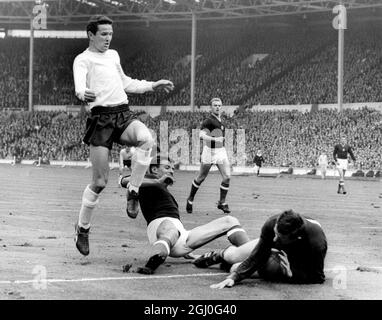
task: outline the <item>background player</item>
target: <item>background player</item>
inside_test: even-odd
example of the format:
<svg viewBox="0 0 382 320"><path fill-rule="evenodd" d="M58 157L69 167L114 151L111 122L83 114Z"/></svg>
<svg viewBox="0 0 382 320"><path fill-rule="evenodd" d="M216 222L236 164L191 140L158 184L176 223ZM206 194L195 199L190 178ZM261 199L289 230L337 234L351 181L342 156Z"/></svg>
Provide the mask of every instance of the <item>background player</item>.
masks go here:
<svg viewBox="0 0 382 320"><path fill-rule="evenodd" d="M323 149L318 159L318 163L320 170L321 178L324 179L326 178L326 173L328 165L328 158L324 151Z"/></svg>
<svg viewBox="0 0 382 320"><path fill-rule="evenodd" d="M214 264L224 262L231 265L237 263L231 269L231 274L223 281L210 287L220 289L226 287L230 287L242 280L249 277L257 271L257 275L268 280L273 280L297 283L323 283L325 279L324 268L324 261L327 250L327 242L326 237L320 225L317 221L301 215L291 210L287 210L277 215L270 217L265 223L262 228L260 238L246 243L239 247L231 246L225 249L215 251L204 254L193 262L197 267L205 268ZM279 264L276 269L274 263ZM275 254L278 259L275 261Z"/></svg>
<svg viewBox="0 0 382 320"><path fill-rule="evenodd" d="M118 186L120 186L120 180L121 180L123 176L129 175L131 174L132 166L132 158L135 151L135 147L125 147L120 150L119 157L119 173Z"/></svg>
<svg viewBox="0 0 382 320"><path fill-rule="evenodd" d="M193 209L193 204L194 198L202 182L204 181L208 174L212 165L215 164L218 168L222 177L222 181L220 187L220 198L216 207L226 213L230 213L229 205L225 202L229 187L231 171L227 153L224 144L225 127L221 119L221 114L222 102L220 98L214 98L210 100L211 106L211 112L208 118L203 121L201 126L200 137L204 143L201 159L201 163L198 176L193 180L190 193L187 200L186 209L187 213L192 213Z"/></svg>
<svg viewBox="0 0 382 320"><path fill-rule="evenodd" d="M130 111L128 103L127 93L142 93L162 89L168 92L174 88L173 82L167 80L151 81L133 79L125 75L121 66L119 54L115 50L109 49L113 34L112 20L105 16L98 15L92 17L87 26L87 33L89 41L89 47L75 58L73 65L73 71L76 96L81 100L88 103L92 114L87 121L84 142L90 146L90 159L92 166L92 182L84 189L78 221L75 226L76 236L75 240L77 249L84 255L89 255L89 243L88 239L91 217L98 202L101 191L106 187L109 173L109 154L114 142L136 147L136 151L133 157L134 166L127 192L127 214L134 219L138 213L138 191L151 159L150 154L154 141L149 130L143 123L139 121L134 113Z"/></svg>
<svg viewBox="0 0 382 320"><path fill-rule="evenodd" d="M337 193L341 194L346 194L346 192L344 186L344 181L345 173L348 167L348 154L349 154L354 162L354 164L356 160L353 153L352 148L347 143L346 137L343 134L340 139L340 143L335 145L333 153L333 157L336 165L336 167L339 173L339 183Z"/></svg>
<svg viewBox="0 0 382 320"><path fill-rule="evenodd" d="M163 263L168 256L175 257L184 257L196 249L221 236L226 235L231 243L237 247L249 241L247 234L241 227L239 221L235 218L229 215L214 220L206 224L194 228L190 230L186 230L181 222L177 202L167 188L173 181L174 167L168 158L161 158L159 154L150 166L150 170L140 188L139 199L142 213L147 223L147 235L153 251L145 267L140 267L136 271L140 273L151 274ZM129 177L124 177L120 183L124 188L128 185Z"/></svg>
<svg viewBox="0 0 382 320"><path fill-rule="evenodd" d="M254 158L254 162L257 168L257 176L259 176L260 170L261 166L262 168L262 163L266 162L265 161L262 155L262 151L260 150L258 150Z"/></svg>

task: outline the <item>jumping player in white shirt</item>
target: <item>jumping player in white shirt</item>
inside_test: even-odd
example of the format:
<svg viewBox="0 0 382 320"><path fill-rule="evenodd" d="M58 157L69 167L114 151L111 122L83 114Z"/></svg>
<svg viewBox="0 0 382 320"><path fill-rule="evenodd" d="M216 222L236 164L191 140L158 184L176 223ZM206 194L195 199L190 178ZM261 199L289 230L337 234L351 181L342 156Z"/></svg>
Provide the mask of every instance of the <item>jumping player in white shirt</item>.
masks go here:
<svg viewBox="0 0 382 320"><path fill-rule="evenodd" d="M88 103L91 113L86 124L86 131L83 141L90 146L90 159L92 166L92 182L84 189L78 221L75 226L76 236L75 240L77 249L84 255L89 255L89 242L88 237L91 219L95 208L98 202L101 191L106 187L109 174L109 154L114 142L136 148L133 158L134 165L129 185L127 189L127 213L132 219L137 216L139 207L138 198L139 189L151 160L150 156L154 141L147 127L137 119L136 115L129 109L127 93L142 93L161 90L168 92L174 89L174 84L168 80L150 81L133 79L125 75L120 63L119 54L114 50L109 48L113 34L112 20L106 16L96 15L91 18L87 26L87 33L89 40L89 47L75 58L73 65L73 71L76 96L82 101Z"/></svg>

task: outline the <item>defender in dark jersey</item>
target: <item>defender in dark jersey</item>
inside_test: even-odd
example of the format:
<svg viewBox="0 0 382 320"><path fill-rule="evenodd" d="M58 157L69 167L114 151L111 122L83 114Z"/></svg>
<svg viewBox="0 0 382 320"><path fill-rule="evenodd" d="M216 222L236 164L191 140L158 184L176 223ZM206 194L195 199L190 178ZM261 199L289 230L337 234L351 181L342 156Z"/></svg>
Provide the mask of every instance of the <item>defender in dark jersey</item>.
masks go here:
<svg viewBox="0 0 382 320"><path fill-rule="evenodd" d="M220 187L220 198L217 204L217 208L222 210L225 213L230 213L230 210L226 202L226 196L228 192L231 172L230 171L230 165L224 143L225 127L221 119L221 114L222 102L220 98L213 98L211 101L211 113L209 117L202 122L200 136L204 143L201 159L200 171L198 175L192 183L190 193L186 205L186 211L192 214L194 198L201 184L206 178L212 165L215 164L218 168L222 176L222 181Z"/></svg>
<svg viewBox="0 0 382 320"><path fill-rule="evenodd" d="M210 252L201 256L193 262L198 267L204 268L217 263L224 262L232 266L230 275L223 281L210 287L214 288L219 288L230 287L242 280L251 276L256 272L259 277L272 281L278 281L294 283L322 283L325 281L324 266L324 261L327 250L327 242L326 237L320 225L317 221L301 215L291 210L289 210L271 217L267 220L262 228L260 238L255 240L250 241L239 247L231 246L226 249Z"/></svg>
<svg viewBox="0 0 382 320"><path fill-rule="evenodd" d="M260 170L262 166L262 163L266 162L265 161L263 156L262 155L262 151L260 150L258 150L254 158L254 162L257 168L257 176L259 176Z"/></svg>
<svg viewBox="0 0 382 320"><path fill-rule="evenodd" d="M139 201L142 213L147 223L147 233L153 252L145 267L139 267L136 272L147 274L152 274L165 260L167 256L176 257L184 257L196 249L219 237L226 235L231 244L239 246L249 241L247 234L241 227L239 221L230 215L216 219L204 225L199 226L190 230L186 230L181 222L177 202L167 187L174 182L174 168L172 163L168 159L158 156L152 160L149 171L140 188ZM129 177L124 177L121 182L121 186L124 187L128 186Z"/></svg>
<svg viewBox="0 0 382 320"><path fill-rule="evenodd" d="M333 157L336 164L337 169L339 173L339 183L337 193L343 194L347 194L346 193L344 186L344 181L345 173L347 169L348 165L348 153L354 162L356 161L356 160L351 147L347 143L346 138L345 136L341 136L340 143L335 145L333 153Z"/></svg>

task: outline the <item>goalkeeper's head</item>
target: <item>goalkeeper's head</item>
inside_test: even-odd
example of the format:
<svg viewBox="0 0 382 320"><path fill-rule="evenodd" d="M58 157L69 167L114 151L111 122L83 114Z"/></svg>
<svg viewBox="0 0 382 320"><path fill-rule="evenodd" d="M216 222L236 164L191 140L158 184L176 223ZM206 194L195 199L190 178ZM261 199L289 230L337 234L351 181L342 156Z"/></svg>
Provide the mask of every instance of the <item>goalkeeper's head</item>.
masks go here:
<svg viewBox="0 0 382 320"><path fill-rule="evenodd" d="M293 242L297 240L301 237L301 232L304 226L304 221L300 214L290 209L285 211L281 213L277 219L274 229L275 235L274 242L279 242L285 245Z"/></svg>

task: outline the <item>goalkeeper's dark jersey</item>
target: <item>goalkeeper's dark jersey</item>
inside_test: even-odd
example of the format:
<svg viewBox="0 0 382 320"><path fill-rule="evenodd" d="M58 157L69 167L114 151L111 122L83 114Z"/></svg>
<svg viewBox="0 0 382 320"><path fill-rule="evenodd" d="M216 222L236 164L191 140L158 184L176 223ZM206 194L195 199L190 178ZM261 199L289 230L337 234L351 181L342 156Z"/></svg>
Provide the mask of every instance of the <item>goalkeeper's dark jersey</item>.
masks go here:
<svg viewBox="0 0 382 320"><path fill-rule="evenodd" d="M296 241L286 246L274 241L275 235L274 229L278 215L275 215L268 219L262 228L261 235L258 243L247 259L240 265L236 271L228 277L232 279L236 282L249 277L256 271L262 268L266 263L271 253L272 248L284 251L287 255L292 273L292 277L288 281L296 283L321 283L325 281L324 266L324 261L327 250L327 242L325 234L319 224L314 220L304 217L304 224L296 236Z"/></svg>

